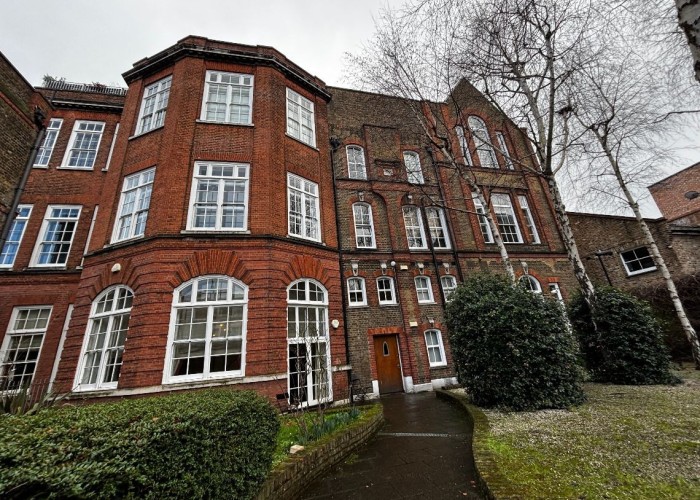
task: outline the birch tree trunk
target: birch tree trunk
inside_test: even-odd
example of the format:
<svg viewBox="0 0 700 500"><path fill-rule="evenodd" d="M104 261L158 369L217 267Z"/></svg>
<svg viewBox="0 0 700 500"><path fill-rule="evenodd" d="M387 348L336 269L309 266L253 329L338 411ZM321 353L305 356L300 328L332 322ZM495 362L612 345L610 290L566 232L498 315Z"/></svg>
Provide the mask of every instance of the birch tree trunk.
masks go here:
<svg viewBox="0 0 700 500"><path fill-rule="evenodd" d="M694 61L695 77L700 83L700 0L675 0L678 13L678 20L679 26L684 32L687 38L689 47Z"/></svg>

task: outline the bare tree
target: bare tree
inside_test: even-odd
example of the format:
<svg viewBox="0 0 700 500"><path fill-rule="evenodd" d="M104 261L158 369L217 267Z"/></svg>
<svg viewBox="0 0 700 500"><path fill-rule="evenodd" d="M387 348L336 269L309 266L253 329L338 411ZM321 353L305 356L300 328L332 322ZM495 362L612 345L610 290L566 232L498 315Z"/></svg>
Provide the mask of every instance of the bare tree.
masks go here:
<svg viewBox="0 0 700 500"><path fill-rule="evenodd" d="M672 154L664 144L667 138L679 130L678 122L673 119L686 111L688 100L679 102L667 87L668 83L647 53L627 46L623 39L601 37L601 43L605 45L604 57L576 74L569 83L576 125L581 131L580 141L584 168L595 180L593 188L610 197L623 201L633 212L654 261L661 273L676 313L690 344L696 367L700 370L700 346L697 335L688 319L667 265L641 212L634 192L640 180L644 182L657 171L657 166Z"/></svg>
<svg viewBox="0 0 700 500"><path fill-rule="evenodd" d="M700 0L675 0L678 16L678 22L679 26L685 33L690 50L694 62L695 78L700 83Z"/></svg>

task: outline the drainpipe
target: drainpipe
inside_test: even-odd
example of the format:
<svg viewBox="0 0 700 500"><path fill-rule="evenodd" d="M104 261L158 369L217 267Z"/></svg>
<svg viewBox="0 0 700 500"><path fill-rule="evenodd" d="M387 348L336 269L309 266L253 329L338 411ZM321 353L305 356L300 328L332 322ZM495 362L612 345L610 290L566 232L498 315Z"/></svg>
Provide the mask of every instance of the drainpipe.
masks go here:
<svg viewBox="0 0 700 500"><path fill-rule="evenodd" d="M34 111L34 123L38 129L38 133L36 137L19 183L15 189L13 200L0 236L0 250L3 248L8 236L12 224L16 215L19 203L31 170L35 161L38 150L45 136L45 127L43 121L45 117L41 109L37 106Z"/></svg>
<svg viewBox="0 0 700 500"><path fill-rule="evenodd" d="M342 314L344 331L345 351L346 365L350 365L349 352L349 342L347 316L347 297L346 282L343 271L343 252L342 237L339 213L335 166L335 153L342 144L339 138L332 136L330 139L330 155L331 169L333 184L334 208L338 246L339 270L341 285L341 290ZM352 370L347 370L347 379L350 403L353 404L353 399Z"/></svg>

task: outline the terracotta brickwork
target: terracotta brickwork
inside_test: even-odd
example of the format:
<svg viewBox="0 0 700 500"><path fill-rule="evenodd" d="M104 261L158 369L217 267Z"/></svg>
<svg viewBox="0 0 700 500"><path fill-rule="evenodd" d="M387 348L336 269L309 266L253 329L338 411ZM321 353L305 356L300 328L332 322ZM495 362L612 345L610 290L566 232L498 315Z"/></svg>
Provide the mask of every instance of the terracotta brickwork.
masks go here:
<svg viewBox="0 0 700 500"><path fill-rule="evenodd" d="M650 186L649 190L664 218L670 222L681 225L700 226L700 196L692 193L700 193L700 162L693 165Z"/></svg>

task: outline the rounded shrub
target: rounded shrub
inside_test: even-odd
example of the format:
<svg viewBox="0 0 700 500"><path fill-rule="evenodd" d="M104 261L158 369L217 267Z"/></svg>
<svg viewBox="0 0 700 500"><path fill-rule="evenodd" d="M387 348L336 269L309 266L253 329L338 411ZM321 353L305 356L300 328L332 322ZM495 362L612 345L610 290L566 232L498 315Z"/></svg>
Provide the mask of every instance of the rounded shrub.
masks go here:
<svg viewBox="0 0 700 500"><path fill-rule="evenodd" d="M582 370L578 363L578 350L576 342L565 321L561 305L555 300L531 293L521 286L514 286L503 277L491 275L474 275L457 288L445 313L450 334L450 344L460 383L465 387L475 404L486 407L498 407L521 411L548 408L565 408L583 402L584 396L581 386Z"/></svg>
<svg viewBox="0 0 700 500"><path fill-rule="evenodd" d="M670 358L667 347L664 342L661 328L647 303L611 286L596 288L596 298L595 317L591 317L590 309L581 295L575 296L568 307L572 325L579 341L584 360L593 380L599 382L632 385L678 383L679 379L670 373ZM593 328L594 319L597 331Z"/></svg>
<svg viewBox="0 0 700 500"><path fill-rule="evenodd" d="M267 400L253 392L221 389L74 407L53 408L28 416L0 416L0 497L5 498L236 498L251 498L257 491L270 469L279 424L277 413Z"/></svg>

